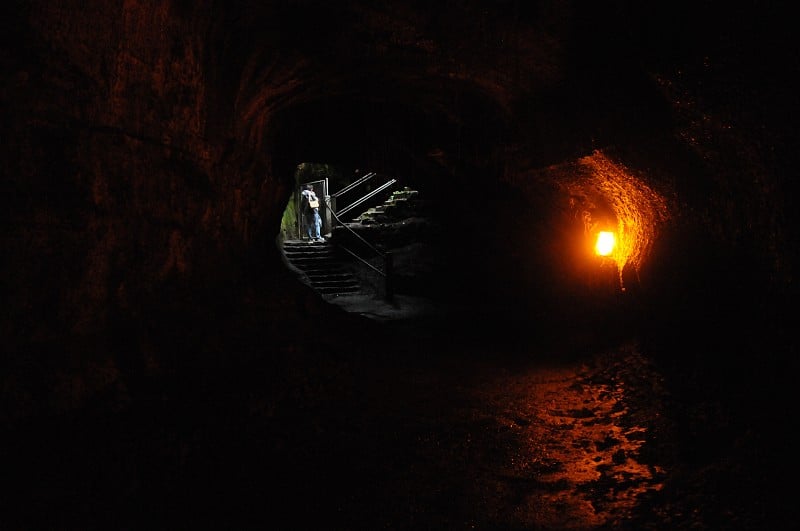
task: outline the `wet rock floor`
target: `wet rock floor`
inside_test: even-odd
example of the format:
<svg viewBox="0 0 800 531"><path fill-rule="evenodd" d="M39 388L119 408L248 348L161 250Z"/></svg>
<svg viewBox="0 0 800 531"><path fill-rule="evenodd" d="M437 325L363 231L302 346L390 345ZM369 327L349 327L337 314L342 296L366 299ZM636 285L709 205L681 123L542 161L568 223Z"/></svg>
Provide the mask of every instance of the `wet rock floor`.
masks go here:
<svg viewBox="0 0 800 531"><path fill-rule="evenodd" d="M774 424L737 416L727 403L711 394L689 396L692 385L657 366L632 338L569 354L547 345L506 344L462 338L419 328L389 325L370 336L368 345L356 348L332 339L310 347L288 346L281 355L268 353L242 371L221 370L216 374L186 372L181 381L170 381L115 409L104 408L16 423L3 434L6 478L14 488L3 504L4 529L523 529L789 529L797 514L781 481L791 477L792 466L781 467L788 445L763 431Z"/></svg>

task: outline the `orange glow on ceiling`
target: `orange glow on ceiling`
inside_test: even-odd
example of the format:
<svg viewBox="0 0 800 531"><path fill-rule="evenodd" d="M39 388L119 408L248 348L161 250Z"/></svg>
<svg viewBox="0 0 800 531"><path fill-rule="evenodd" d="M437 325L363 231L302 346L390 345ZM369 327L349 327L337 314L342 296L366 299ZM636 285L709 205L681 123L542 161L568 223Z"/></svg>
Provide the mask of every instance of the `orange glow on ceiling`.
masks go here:
<svg viewBox="0 0 800 531"><path fill-rule="evenodd" d="M665 198L656 191L648 186L630 170L598 150L591 155L580 159L579 164L585 179L580 185L604 202L608 210L610 219L601 219L591 213L587 216L589 222L585 229L591 235L596 234L600 226L611 228L614 244L606 255L615 261L620 272L628 264L638 270L653 244L660 225L668 218Z"/></svg>
<svg viewBox="0 0 800 531"><path fill-rule="evenodd" d="M663 225L670 218L666 196L647 184L640 174L600 150L596 150L591 155L580 158L576 162L551 169L558 179L559 185L567 195L573 219L579 219L583 227L582 243L587 265L592 264L591 259L599 256L612 261L618 271L621 283L624 269L633 269L637 274L648 257ZM601 231L610 234L600 236Z"/></svg>

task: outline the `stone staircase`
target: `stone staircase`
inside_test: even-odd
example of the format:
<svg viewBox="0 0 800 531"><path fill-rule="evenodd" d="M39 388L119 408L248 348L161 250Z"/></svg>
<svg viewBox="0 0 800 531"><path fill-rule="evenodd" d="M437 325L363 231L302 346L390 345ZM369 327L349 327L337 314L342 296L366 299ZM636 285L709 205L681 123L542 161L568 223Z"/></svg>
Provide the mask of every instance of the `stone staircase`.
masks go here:
<svg viewBox="0 0 800 531"><path fill-rule="evenodd" d="M352 220L355 223L366 225L391 222L399 220L415 214L424 204L418 197L418 191L405 187L401 190L393 191L389 198L381 204L368 209Z"/></svg>
<svg viewBox="0 0 800 531"><path fill-rule="evenodd" d="M289 262L308 277L311 285L317 292L324 296L329 297L360 292L360 286L357 279L336 256L334 246L327 241L310 243L306 240L286 240L283 245L283 252Z"/></svg>

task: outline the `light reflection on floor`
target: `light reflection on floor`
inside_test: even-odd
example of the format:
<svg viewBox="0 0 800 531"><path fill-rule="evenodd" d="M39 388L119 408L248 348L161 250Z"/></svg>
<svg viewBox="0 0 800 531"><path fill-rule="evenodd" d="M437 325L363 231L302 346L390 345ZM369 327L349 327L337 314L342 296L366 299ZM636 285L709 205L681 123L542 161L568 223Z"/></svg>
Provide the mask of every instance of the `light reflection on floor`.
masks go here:
<svg viewBox="0 0 800 531"><path fill-rule="evenodd" d="M603 355L575 364L540 368L518 374L506 374L484 389L487 408L495 407L502 412L497 422L505 423L521 443L516 455L510 455L503 471L492 486L484 486L483 498L493 491L497 498L486 506L506 506L506 516L494 514L508 525L534 525L546 528L587 529L624 520L637 503L637 496L649 490L661 490L661 469L638 462L638 452L648 434L645 426L631 425L626 404L628 387L620 374L649 371L648 381L658 381L657 377L631 345L611 355L615 360L603 359ZM509 495L512 482L526 482L526 492ZM658 389L655 385L651 405L656 406ZM520 500L512 507L506 505L513 498ZM613 371L605 364L609 362L617 364ZM628 364L621 373L619 363Z"/></svg>

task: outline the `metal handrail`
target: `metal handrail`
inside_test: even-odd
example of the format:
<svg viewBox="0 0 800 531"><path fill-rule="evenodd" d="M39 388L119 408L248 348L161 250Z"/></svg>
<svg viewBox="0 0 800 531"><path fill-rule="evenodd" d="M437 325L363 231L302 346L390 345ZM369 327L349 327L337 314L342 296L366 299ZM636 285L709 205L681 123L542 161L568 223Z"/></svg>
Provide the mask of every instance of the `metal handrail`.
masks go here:
<svg viewBox="0 0 800 531"><path fill-rule="evenodd" d="M338 246L375 271L384 278L385 293L384 296L387 301L393 301L393 288L391 280L391 274L393 267L393 258L391 253L384 253L376 248L346 224L342 222L336 213L330 207L329 200L325 201L331 213L338 222L340 226L344 227L377 255L383 259L384 265L384 271L380 270L352 251L341 245Z"/></svg>
<svg viewBox="0 0 800 531"><path fill-rule="evenodd" d="M338 247L345 251L380 275L384 277L386 276L386 273L373 265L346 247L342 245L338 245Z"/></svg>
<svg viewBox="0 0 800 531"><path fill-rule="evenodd" d="M385 253L383 253L379 250L373 246L365 239L350 228L347 224L342 222L337 213L330 209L331 214L336 218L337 222L348 230L356 237L360 240L380 257L385 257ZM331 206L328 204L329 208Z"/></svg>
<svg viewBox="0 0 800 531"><path fill-rule="evenodd" d="M351 204L344 208L339 210L338 214L343 214L347 212L360 205L372 197L381 192L395 183L397 179L392 179L386 183L363 197L357 201ZM337 215L337 221L341 222Z"/></svg>
<svg viewBox="0 0 800 531"><path fill-rule="evenodd" d="M369 179L377 175L375 172L370 172L365 175L361 178L347 186L341 190L331 195L334 197L338 197L351 190L364 182Z"/></svg>

